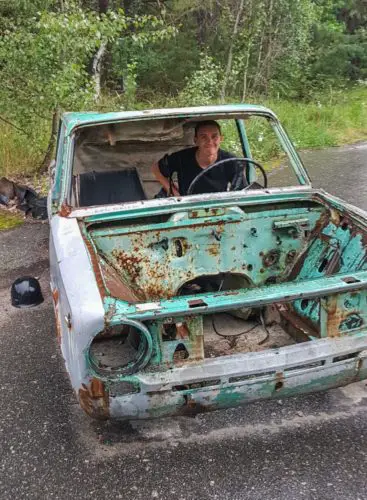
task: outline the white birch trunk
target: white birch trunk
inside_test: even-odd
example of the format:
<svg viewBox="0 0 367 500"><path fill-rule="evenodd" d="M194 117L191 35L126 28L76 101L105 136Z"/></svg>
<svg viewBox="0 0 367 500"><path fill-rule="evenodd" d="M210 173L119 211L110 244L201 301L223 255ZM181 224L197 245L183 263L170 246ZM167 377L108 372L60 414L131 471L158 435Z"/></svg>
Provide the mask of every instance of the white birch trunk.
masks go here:
<svg viewBox="0 0 367 500"><path fill-rule="evenodd" d="M93 74L92 79L93 77L95 91L94 98L96 102L100 99L101 91L101 71L102 61L104 56L106 52L107 43L103 42L95 55L93 61L92 70Z"/></svg>

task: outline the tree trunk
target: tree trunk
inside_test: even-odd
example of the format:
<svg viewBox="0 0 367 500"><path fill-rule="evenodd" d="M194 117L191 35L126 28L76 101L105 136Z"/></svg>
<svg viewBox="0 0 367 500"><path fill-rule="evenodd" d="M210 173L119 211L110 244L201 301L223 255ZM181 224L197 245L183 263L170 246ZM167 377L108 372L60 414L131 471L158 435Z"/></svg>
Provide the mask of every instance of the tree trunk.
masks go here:
<svg viewBox="0 0 367 500"><path fill-rule="evenodd" d="M253 37L254 35L253 30L252 28L250 32L249 30L249 37L247 47L246 61L244 69L243 84L242 98L242 102L244 102L246 98L247 92L247 81L249 65L250 58L252 46L253 44ZM252 23L253 0L251 0L250 3L248 19L248 24Z"/></svg>
<svg viewBox="0 0 367 500"><path fill-rule="evenodd" d="M101 91L101 71L102 61L104 56L106 52L107 43L103 42L99 48L97 52L94 57L92 67L92 77L94 82L95 92L94 98L96 102L100 99Z"/></svg>
<svg viewBox="0 0 367 500"><path fill-rule="evenodd" d="M232 65L233 53L233 49L237 33L244 5L244 0L241 0L238 10L233 30L233 35L231 39L228 55L226 70L225 74L222 88L221 93L221 100L223 101L225 97L227 86L229 76L231 71Z"/></svg>
<svg viewBox="0 0 367 500"><path fill-rule="evenodd" d="M50 163L53 156L56 139L56 137L58 126L58 112L56 108L53 113L52 118L51 132L49 141L47 149L43 160L40 166L39 173L42 174L47 172Z"/></svg>

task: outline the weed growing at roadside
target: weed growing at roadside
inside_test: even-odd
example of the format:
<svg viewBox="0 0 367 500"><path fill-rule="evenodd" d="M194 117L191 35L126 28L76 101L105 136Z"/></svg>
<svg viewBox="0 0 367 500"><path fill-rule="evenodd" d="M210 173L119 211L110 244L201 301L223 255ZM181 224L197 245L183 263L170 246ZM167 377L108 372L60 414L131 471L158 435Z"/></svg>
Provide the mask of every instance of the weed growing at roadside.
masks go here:
<svg viewBox="0 0 367 500"><path fill-rule="evenodd" d="M8 213L4 211L0 210L0 231L14 228L22 224L24 221L21 215L17 214Z"/></svg>

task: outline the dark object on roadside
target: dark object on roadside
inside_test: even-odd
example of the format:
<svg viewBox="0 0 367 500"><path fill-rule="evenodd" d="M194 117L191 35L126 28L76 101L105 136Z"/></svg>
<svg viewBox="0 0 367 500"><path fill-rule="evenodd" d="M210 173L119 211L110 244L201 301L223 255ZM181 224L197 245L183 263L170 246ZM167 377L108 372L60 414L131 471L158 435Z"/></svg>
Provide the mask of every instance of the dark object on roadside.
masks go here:
<svg viewBox="0 0 367 500"><path fill-rule="evenodd" d="M9 202L9 198L6 196L2 194L0 194L0 204L2 204L6 206L7 206Z"/></svg>
<svg viewBox="0 0 367 500"><path fill-rule="evenodd" d="M4 177L3 177L1 178L0 179L0 194L7 199L9 203L9 200L15 197L15 184L11 181L9 180Z"/></svg>
<svg viewBox="0 0 367 500"><path fill-rule="evenodd" d="M25 277L19 278L13 282L11 289L11 302L12 306L19 308L27 308L34 307L42 303L44 300L38 280L36 278L27 276Z"/></svg>
<svg viewBox="0 0 367 500"><path fill-rule="evenodd" d="M18 185L14 184L15 188L15 194L18 200L17 208L25 212L26 215L31 214L33 218L41 219L43 220L47 218L47 197L40 197L33 189L26 186Z"/></svg>
<svg viewBox="0 0 367 500"><path fill-rule="evenodd" d="M0 180L0 204L7 206L9 205L10 201L16 198L17 202L17 208L22 211L27 215L31 214L33 218L45 220L47 217L47 197L40 197L35 190L27 186L17 184L3 177Z"/></svg>

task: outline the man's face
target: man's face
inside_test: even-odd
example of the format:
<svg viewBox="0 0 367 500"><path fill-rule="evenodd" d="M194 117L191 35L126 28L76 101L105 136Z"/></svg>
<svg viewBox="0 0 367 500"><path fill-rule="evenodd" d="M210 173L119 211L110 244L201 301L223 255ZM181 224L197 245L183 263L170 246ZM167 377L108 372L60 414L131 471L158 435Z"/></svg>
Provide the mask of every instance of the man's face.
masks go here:
<svg viewBox="0 0 367 500"><path fill-rule="evenodd" d="M211 155L217 154L219 148L222 141L222 137L218 128L214 125L207 125L200 127L195 138L195 144L198 148L200 152L205 153Z"/></svg>

